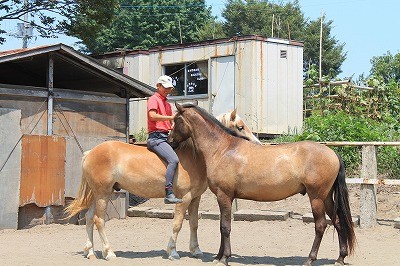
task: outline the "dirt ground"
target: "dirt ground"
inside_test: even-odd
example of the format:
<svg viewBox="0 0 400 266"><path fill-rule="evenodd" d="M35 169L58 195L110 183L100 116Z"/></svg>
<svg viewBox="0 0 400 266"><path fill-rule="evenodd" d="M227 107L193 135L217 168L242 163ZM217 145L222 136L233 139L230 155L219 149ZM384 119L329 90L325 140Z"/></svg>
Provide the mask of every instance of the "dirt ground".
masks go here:
<svg viewBox="0 0 400 266"><path fill-rule="evenodd" d="M105 224L111 246L118 257L112 261L84 259L82 249L86 240L85 225L40 225L29 229L17 230L0 230L0 265L166 265L213 265L212 261L219 247L219 221L200 219L198 232L200 247L205 255L201 258L193 258L188 251L189 239L189 224L186 220L178 238L177 249L181 257L180 261L168 261L165 249L172 231L172 220L147 218L128 217L122 220L113 219ZM231 265L300 265L306 260L314 237L313 224L302 223L300 214L310 212L306 196L297 195L285 200L272 203L262 203L238 200L239 209L291 210L299 216L280 222L265 221L251 222L233 221L231 234L232 256L229 261ZM378 190L378 224L375 228L367 229L356 228L357 245L355 254L346 259L346 265L399 265L400 257L398 247L400 240L400 230L393 227L393 219L400 216L400 197L399 188L384 187ZM337 236L332 227L328 227L321 245L316 265L332 265L338 255ZM214 195L207 190L200 205L201 210L217 210ZM353 215L358 215L358 186L352 186L350 192ZM142 206L166 207L159 198L145 202ZM95 231L95 248L99 257L101 247L97 231Z"/></svg>

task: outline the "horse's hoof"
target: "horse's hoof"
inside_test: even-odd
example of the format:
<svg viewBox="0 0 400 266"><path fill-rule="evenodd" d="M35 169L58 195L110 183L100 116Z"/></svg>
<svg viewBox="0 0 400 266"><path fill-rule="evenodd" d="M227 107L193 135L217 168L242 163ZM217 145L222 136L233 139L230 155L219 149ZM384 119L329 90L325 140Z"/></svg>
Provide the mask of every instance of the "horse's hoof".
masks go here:
<svg viewBox="0 0 400 266"><path fill-rule="evenodd" d="M336 261L334 265L335 266L344 266L345 265L344 262Z"/></svg>
<svg viewBox="0 0 400 266"><path fill-rule="evenodd" d="M115 252L109 251L107 255L103 258L105 258L105 260L109 261L115 259L116 257L117 256L113 253Z"/></svg>
<svg viewBox="0 0 400 266"><path fill-rule="evenodd" d="M198 248L196 248L195 251L192 252L192 256L196 258L203 257L203 252Z"/></svg>
<svg viewBox="0 0 400 266"><path fill-rule="evenodd" d="M312 266L312 262L314 262L312 260L308 260L302 264L304 265L302 266Z"/></svg>
<svg viewBox="0 0 400 266"><path fill-rule="evenodd" d="M97 258L95 254L93 253L89 254L88 253L86 257L88 258L86 259L92 260L96 260Z"/></svg>
<svg viewBox="0 0 400 266"><path fill-rule="evenodd" d="M218 266L226 266L229 264L225 261L222 261L215 259L213 260L213 264L216 264Z"/></svg>
<svg viewBox="0 0 400 266"><path fill-rule="evenodd" d="M175 251L171 251L171 253L169 255L168 259L172 261L177 260L181 259L180 258L179 254L174 250Z"/></svg>

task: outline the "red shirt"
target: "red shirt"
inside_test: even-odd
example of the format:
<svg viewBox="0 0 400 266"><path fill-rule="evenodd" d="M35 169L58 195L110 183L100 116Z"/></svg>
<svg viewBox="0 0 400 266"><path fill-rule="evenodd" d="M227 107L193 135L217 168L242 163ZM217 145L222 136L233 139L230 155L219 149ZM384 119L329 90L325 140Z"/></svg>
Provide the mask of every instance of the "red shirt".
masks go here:
<svg viewBox="0 0 400 266"><path fill-rule="evenodd" d="M150 133L156 131L167 132L172 129L171 122L170 120L164 121L151 121L149 118L149 111L151 110L155 110L157 114L169 116L172 116L172 108L171 104L167 102L167 100L168 99L157 92L147 100L147 115L148 129L148 133Z"/></svg>

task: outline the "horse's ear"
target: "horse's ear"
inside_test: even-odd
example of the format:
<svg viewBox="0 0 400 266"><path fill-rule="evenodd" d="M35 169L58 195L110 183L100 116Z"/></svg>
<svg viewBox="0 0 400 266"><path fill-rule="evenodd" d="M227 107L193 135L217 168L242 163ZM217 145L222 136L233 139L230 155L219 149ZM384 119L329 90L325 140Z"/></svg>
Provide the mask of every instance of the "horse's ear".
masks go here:
<svg viewBox="0 0 400 266"><path fill-rule="evenodd" d="M175 102L175 105L178 111L179 112L183 112L183 106L181 105L177 102Z"/></svg>
<svg viewBox="0 0 400 266"><path fill-rule="evenodd" d="M230 118L231 121L234 121L236 117L236 113L237 109L236 107L231 113Z"/></svg>
<svg viewBox="0 0 400 266"><path fill-rule="evenodd" d="M194 106L198 106L198 100L194 100L193 103Z"/></svg>

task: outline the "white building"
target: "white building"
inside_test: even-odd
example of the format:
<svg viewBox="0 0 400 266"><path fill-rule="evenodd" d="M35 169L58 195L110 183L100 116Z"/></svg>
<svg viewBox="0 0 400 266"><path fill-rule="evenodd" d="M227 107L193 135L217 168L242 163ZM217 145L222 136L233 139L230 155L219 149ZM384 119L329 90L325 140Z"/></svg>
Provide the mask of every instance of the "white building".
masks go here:
<svg viewBox="0 0 400 266"><path fill-rule="evenodd" d="M199 105L215 115L237 109L239 114L246 122L253 131L265 136L269 136L301 130L303 119L302 113L303 97L303 43L294 41L256 36L252 35L183 44L156 47L148 50L142 50L120 51L96 56L104 65L117 69L125 74L154 87L158 76L165 74L172 76L174 80L176 89L170 98L171 104L176 101L185 102L195 99L199 101ZM138 132L142 128L146 128L146 99L131 101L130 120L130 133Z"/></svg>

